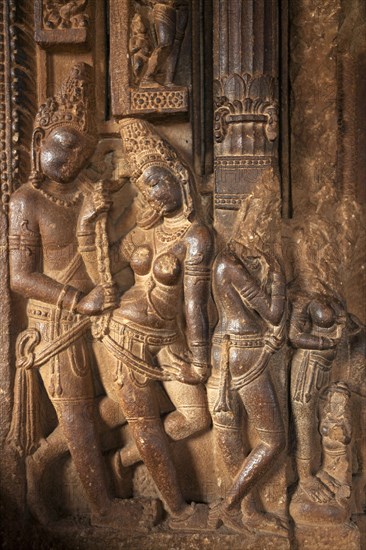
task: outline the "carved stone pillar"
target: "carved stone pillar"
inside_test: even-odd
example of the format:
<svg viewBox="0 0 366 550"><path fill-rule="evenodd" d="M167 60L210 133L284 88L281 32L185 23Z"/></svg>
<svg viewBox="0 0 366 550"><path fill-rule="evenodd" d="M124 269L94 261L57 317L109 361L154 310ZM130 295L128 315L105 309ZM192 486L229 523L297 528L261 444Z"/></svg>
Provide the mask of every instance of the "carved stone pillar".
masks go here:
<svg viewBox="0 0 366 550"><path fill-rule="evenodd" d="M277 165L278 153L278 82L279 72L278 49L278 3L274 0L214 0L214 27L220 30L214 34L214 94L215 186L215 222L218 233L225 237L235 218L235 212L239 209L242 198L252 190L264 170Z"/></svg>

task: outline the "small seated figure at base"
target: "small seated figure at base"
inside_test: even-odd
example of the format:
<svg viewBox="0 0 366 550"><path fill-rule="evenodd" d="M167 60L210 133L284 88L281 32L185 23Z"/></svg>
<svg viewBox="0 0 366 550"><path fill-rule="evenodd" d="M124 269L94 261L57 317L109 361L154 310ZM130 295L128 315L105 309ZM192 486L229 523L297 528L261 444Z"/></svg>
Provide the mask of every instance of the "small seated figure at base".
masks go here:
<svg viewBox="0 0 366 550"><path fill-rule="evenodd" d="M322 438L322 465L314 477L332 493L332 498L315 501L304 489L301 484L291 502L291 513L297 518L299 523L311 523L316 520L326 524L338 524L346 522L350 516L350 504L352 477L352 452L351 448L352 428L352 421L350 403L351 393L344 382L336 382L327 387L324 392L325 403L321 409L319 430Z"/></svg>

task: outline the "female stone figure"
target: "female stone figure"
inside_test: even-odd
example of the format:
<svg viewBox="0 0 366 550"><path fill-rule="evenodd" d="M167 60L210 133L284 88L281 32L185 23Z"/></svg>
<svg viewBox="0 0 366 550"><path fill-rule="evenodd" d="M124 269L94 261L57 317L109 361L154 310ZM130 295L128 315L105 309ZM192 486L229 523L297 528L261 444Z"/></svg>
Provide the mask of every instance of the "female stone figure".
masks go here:
<svg viewBox="0 0 366 550"><path fill-rule="evenodd" d="M202 383L208 375L209 353L207 304L210 291L210 266L212 251L211 235L206 227L200 222L195 209L189 173L172 148L147 122L133 119L126 119L120 122L121 134L132 171L132 179L138 191L139 214L136 227L112 247L110 253L112 271L118 270L118 264L129 263L134 273L134 285L123 294L118 307L107 318L99 335L104 348L98 350L101 377L108 395L119 402L127 420L136 445L136 449L122 449L120 456L123 466L142 458L172 516L171 526L175 527L184 526L194 511L184 501L171 455L169 439L179 440L208 427L210 421ZM99 215L92 203L86 204L79 225L79 243L89 272L96 284L100 280L95 267L95 221ZM161 421L155 386L160 380L176 409Z"/></svg>
<svg viewBox="0 0 366 550"><path fill-rule="evenodd" d="M285 446L285 435L283 422L275 390L267 366L271 357L283 344L286 315L285 280L281 265L281 256L279 242L279 189L274 183L273 174L269 173L243 202L239 213L237 225L229 242L216 258L213 269L213 291L219 319L214 331L212 351L212 374L208 383L208 394L217 449L233 483L226 492L226 498L211 511L211 524L218 526L221 522L239 532L245 529L264 531L286 535L285 525L277 517L261 513L257 510L252 491L265 473L270 469ZM257 433L257 441L246 456L243 444L242 410L244 408Z"/></svg>
<svg viewBox="0 0 366 550"><path fill-rule="evenodd" d="M334 496L332 484L315 475L320 445L318 430L318 413L319 397L322 391L331 382L331 371L346 322L346 314L343 298L338 294L341 287L339 276L340 262L333 242L337 242L338 230L331 216L315 212L305 218L304 226L297 230L297 244L298 250L295 268L295 277L290 287L291 306L289 339L294 350L291 363L291 405L296 438L296 463L299 482L291 503L290 511L294 519L301 521L301 502L306 501L309 505L329 502Z"/></svg>
<svg viewBox="0 0 366 550"><path fill-rule="evenodd" d="M30 181L15 192L10 203L10 236L11 288L27 299L28 329L18 337L17 364L31 374L37 366L45 388L57 414L59 426L27 461L28 502L35 515L42 521L48 521L48 507L42 506L39 490L43 464L64 451L63 437L66 441L76 469L92 509L93 524L123 525L120 515L124 513L127 520L127 509L110 498L107 490L101 452L99 447L94 420L94 393L89 346L86 337L90 322L86 315L97 315L114 304L112 289L102 285L95 287L89 276L79 253L76 232L82 199L82 194L77 178L93 153L97 142L93 114L93 86L90 66L80 62L71 71L57 95L41 106L36 118L33 136L33 173ZM27 389L29 402L24 402L23 381L18 377L19 395L15 395L13 424L8 438L19 445L21 429L27 429L28 451L34 450L33 432L34 424L24 425L23 411L37 405L31 386ZM135 519L138 524L139 509Z"/></svg>

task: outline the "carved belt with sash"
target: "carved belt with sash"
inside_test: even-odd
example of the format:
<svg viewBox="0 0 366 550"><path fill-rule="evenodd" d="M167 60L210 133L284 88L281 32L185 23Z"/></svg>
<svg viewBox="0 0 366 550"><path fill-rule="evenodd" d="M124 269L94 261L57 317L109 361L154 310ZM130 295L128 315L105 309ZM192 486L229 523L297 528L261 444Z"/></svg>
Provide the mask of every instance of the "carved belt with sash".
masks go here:
<svg viewBox="0 0 366 550"><path fill-rule="evenodd" d="M90 319L86 318L77 319L70 329L61 334L59 332L59 326L64 314L61 305L51 306L44 304L41 308L43 312L41 316L43 322L52 322L55 327L52 341L36 353L35 348L41 341L41 333L35 328L29 328L18 335L16 346L16 372L14 388L14 400L12 420L7 440L8 444L12 446L21 454L30 454L38 447L41 436L40 431L39 404L40 400L39 389L39 381L34 370L44 365L75 342L88 330L91 325ZM66 285L74 276L82 265L82 257L77 253L63 271L58 274L58 281ZM30 300L28 305L29 317L38 316L37 308L32 312L32 308L36 303ZM73 314L67 313L69 323Z"/></svg>
<svg viewBox="0 0 366 550"><path fill-rule="evenodd" d="M219 384L219 393L218 398L214 406L214 412L232 415L232 410L230 400L230 391L235 390L237 391L250 384L260 376L265 370L273 354L283 346L285 334L285 315L283 315L280 325L274 328L273 332L262 337L254 336L230 334L216 334L213 338L213 343L222 345L221 363L220 368L221 374ZM239 348L262 348L261 354L255 364L247 371L241 375L232 377L230 370L230 347ZM213 383L209 381L209 385L215 386Z"/></svg>

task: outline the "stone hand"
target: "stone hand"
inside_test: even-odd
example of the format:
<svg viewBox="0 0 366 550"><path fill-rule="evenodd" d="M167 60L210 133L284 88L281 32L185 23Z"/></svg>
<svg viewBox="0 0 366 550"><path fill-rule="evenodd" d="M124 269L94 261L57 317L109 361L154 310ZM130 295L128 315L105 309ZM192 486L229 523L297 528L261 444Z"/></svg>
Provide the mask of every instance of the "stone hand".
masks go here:
<svg viewBox="0 0 366 550"><path fill-rule="evenodd" d="M111 302L109 289L108 288L107 299L106 301L106 292L104 286L98 285L90 292L84 297L80 300L77 306L77 311L78 313L91 316L100 314L107 309L111 308Z"/></svg>

